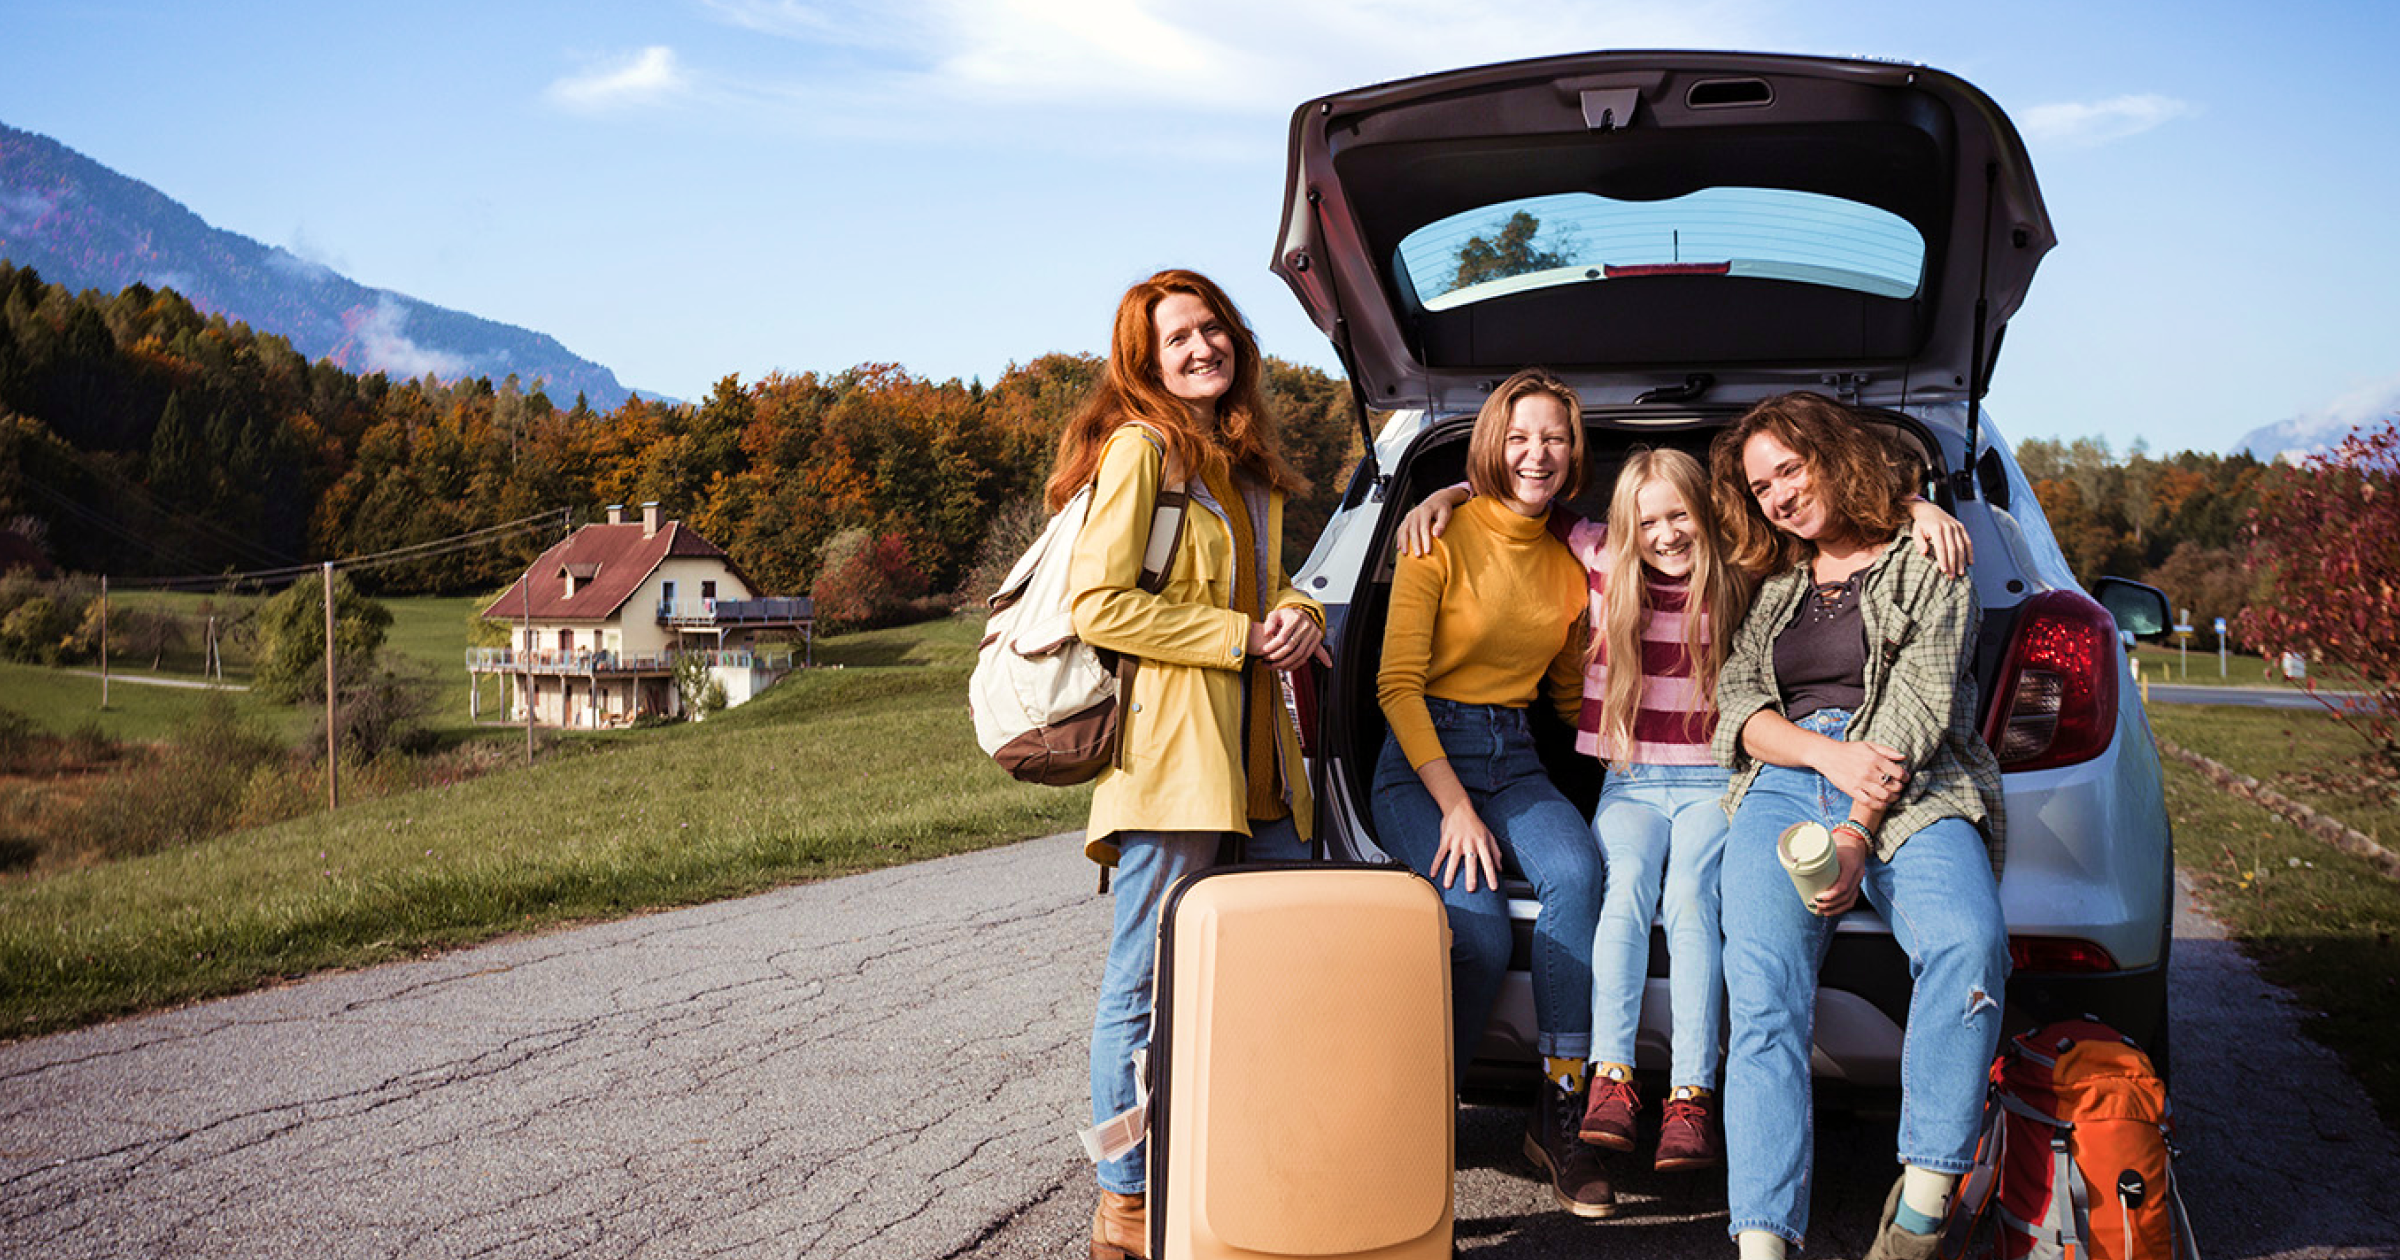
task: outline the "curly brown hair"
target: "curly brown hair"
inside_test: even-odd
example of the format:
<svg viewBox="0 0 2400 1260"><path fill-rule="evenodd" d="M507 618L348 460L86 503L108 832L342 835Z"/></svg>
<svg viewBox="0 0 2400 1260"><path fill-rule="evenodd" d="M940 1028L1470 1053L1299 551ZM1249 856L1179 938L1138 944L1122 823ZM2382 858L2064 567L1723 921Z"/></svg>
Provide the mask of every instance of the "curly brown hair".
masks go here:
<svg viewBox="0 0 2400 1260"><path fill-rule="evenodd" d="M1769 433L1800 456L1830 516L1845 530L1873 540L1889 537L1909 519L1901 474L1888 447L1845 405L1813 392L1797 391L1772 397L1753 406L1715 439L1711 449L1712 492L1733 563L1756 578L1779 572L1814 556L1816 545L1772 526L1749 486L1743 456L1751 437Z"/></svg>

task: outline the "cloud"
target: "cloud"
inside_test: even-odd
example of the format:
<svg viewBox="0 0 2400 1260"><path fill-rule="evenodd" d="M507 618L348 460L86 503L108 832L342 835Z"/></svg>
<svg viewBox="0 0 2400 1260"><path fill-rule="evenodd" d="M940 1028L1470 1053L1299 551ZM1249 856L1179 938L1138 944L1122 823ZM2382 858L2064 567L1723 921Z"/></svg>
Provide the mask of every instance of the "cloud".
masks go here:
<svg viewBox="0 0 2400 1260"><path fill-rule="evenodd" d="M272 268L293 279L313 283L323 283L336 278L336 271L326 264L301 255L293 250L276 247L270 249L266 263Z"/></svg>
<svg viewBox="0 0 2400 1260"><path fill-rule="evenodd" d="M1142 0L896 0L878 6L847 0L707 0L721 21L823 51L837 48L856 55L840 87L859 104L1067 105L1119 110L1183 107L1218 115L1279 115L1311 95L1463 65L1552 54L1577 48L1735 46L1764 37L1754 12L1764 0L1630 0L1600 9L1572 0L1332 0L1297 6L1286 0L1222 0L1202 8ZM760 93L825 103L829 86L820 73L807 86L759 87Z"/></svg>
<svg viewBox="0 0 2400 1260"><path fill-rule="evenodd" d="M935 35L930 23L938 14L928 11L925 4L895 0L891 4L852 0L703 0L704 6L730 25L768 35L822 45L875 48L902 48Z"/></svg>
<svg viewBox="0 0 2400 1260"><path fill-rule="evenodd" d="M617 108L655 104L683 93L690 86L674 50L664 45L652 45L635 54L593 67L584 73L554 80L545 90L545 96L556 105L579 112L603 112Z"/></svg>
<svg viewBox="0 0 2400 1260"><path fill-rule="evenodd" d="M0 233L12 233L30 231L55 208L58 193L54 190L47 193L30 189L21 190L0 188Z"/></svg>
<svg viewBox="0 0 2400 1260"><path fill-rule="evenodd" d="M2304 414L2301 419L2344 428L2353 428L2389 419L2400 413L2400 373L2358 387L2342 394L2320 408Z"/></svg>
<svg viewBox="0 0 2400 1260"><path fill-rule="evenodd" d="M2096 147L2141 134L2178 119L2195 115L2198 108L2185 101L2153 94L2124 95L2093 102L2069 102L2035 106L2019 115L2026 138L2067 148Z"/></svg>
<svg viewBox="0 0 2400 1260"><path fill-rule="evenodd" d="M407 308L388 294L381 294L374 310L357 319L351 330L363 362L358 370L362 373L383 372L396 379L416 378L429 373L444 379L458 379L470 374L471 363L463 356L418 345L406 336Z"/></svg>

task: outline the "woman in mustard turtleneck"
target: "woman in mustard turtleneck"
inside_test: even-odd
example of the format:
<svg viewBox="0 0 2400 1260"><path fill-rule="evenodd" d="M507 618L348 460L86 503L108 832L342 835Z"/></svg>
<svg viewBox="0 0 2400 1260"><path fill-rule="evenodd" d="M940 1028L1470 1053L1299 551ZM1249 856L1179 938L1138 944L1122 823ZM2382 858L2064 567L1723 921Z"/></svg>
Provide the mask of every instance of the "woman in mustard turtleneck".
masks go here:
<svg viewBox="0 0 2400 1260"><path fill-rule="evenodd" d="M1532 368L1507 379L1482 406L1470 443L1467 472L1475 493L1427 555L1399 557L1387 618L1377 695L1391 731L1377 767L1372 812L1381 847L1441 885L1452 931L1454 1046L1458 1065L1469 1062L1495 1002L1513 945L1506 900L1498 882L1504 853L1523 871L1543 906L1534 926L1533 969L1539 1048L1549 1070L1525 1137L1527 1154L1548 1169L1560 1206L1581 1216L1612 1216L1616 1207L1596 1149L1579 1141L1584 1066L1590 1048L1592 948L1602 886L1598 857L1580 813L1551 784L1534 749L1526 712L1546 681L1552 702L1570 727L1579 715L1587 592L1583 567L1547 527L1551 502L1575 492L1584 476L1584 439L1579 400L1553 375Z"/></svg>

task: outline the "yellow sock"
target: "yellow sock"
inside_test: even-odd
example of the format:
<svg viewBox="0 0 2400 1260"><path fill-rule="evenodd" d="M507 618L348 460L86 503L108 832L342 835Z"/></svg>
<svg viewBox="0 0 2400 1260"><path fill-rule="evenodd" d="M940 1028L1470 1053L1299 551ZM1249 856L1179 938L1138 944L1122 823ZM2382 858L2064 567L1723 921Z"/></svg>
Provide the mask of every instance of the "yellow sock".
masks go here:
<svg viewBox="0 0 2400 1260"><path fill-rule="evenodd" d="M1607 1079L1619 1082L1626 1082L1632 1080L1633 1070L1632 1065L1598 1061L1593 1061L1591 1068L1592 1076L1596 1079Z"/></svg>
<svg viewBox="0 0 2400 1260"><path fill-rule="evenodd" d="M1922 1168L1914 1165L1904 1165L1901 1192L1903 1205L1928 1221L1939 1222L1946 1211L1950 1193L1957 1180L1956 1176ZM1931 1232L1925 1229L1914 1229L1919 1234Z"/></svg>
<svg viewBox="0 0 2400 1260"><path fill-rule="evenodd" d="M1671 1092L1670 1099L1704 1099L1712 1096L1714 1091L1709 1088L1701 1086L1678 1086Z"/></svg>
<svg viewBox="0 0 2400 1260"><path fill-rule="evenodd" d="M1545 1057L1546 1076L1562 1092L1572 1094L1582 1092L1585 1080L1585 1062L1579 1058Z"/></svg>

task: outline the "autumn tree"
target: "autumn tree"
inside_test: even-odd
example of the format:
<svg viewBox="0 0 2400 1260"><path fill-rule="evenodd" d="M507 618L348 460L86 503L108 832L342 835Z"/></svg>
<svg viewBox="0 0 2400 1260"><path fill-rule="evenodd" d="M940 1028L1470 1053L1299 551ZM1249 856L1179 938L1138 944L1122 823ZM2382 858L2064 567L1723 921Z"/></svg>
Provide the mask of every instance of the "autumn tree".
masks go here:
<svg viewBox="0 0 2400 1260"><path fill-rule="evenodd" d="M2273 652L2296 651L2356 674L2365 702L2327 703L2336 715L2368 739L2389 765L2400 770L2400 420L2387 420L2377 429L2356 431L2328 455L2310 457L2300 468L2279 468L2261 489L2252 521L2250 558L2264 594L2242 621L2244 636ZM2309 685L2313 695L2319 678L2312 670Z"/></svg>
<svg viewBox="0 0 2400 1260"><path fill-rule="evenodd" d="M2230 643L2246 650L2254 645L2242 632L2242 615L2254 605L2255 575L2241 551L2187 541L2180 543L2163 563L2147 572L2141 580L2163 592L2174 609L2191 611L2194 624L2206 629L2218 616L2228 619Z"/></svg>

